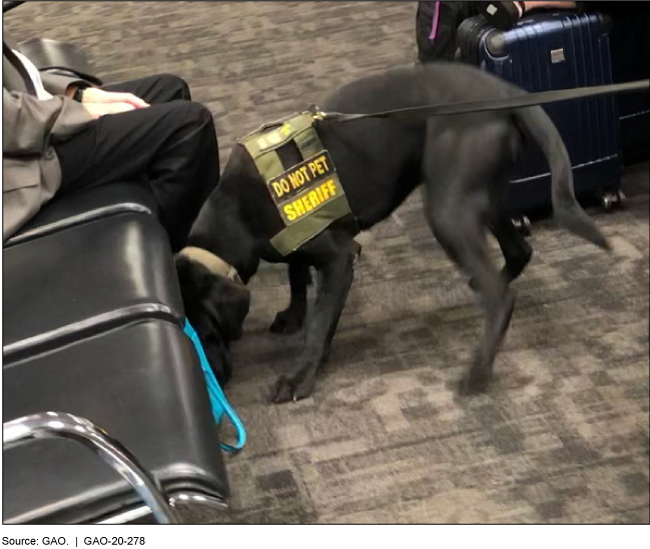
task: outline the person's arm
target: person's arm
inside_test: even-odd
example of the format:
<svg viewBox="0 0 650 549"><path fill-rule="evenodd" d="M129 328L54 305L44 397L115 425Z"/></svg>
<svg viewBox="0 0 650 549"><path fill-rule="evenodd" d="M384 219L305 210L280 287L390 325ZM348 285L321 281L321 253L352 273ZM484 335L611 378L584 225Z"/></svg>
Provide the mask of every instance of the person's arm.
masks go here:
<svg viewBox="0 0 650 549"><path fill-rule="evenodd" d="M81 88L83 92L81 96L81 102L86 103L124 103L132 105L135 108L143 108L149 106L146 102L134 95L129 93L108 92L93 86L91 82L78 77L48 72L39 71L39 76L46 91L53 95L63 95L71 99L75 98L76 92Z"/></svg>
<svg viewBox="0 0 650 549"><path fill-rule="evenodd" d="M482 10L484 15L490 23L499 29L504 30L509 30L526 14L533 11L541 9L562 9L573 10L578 9L577 3L573 1L494 1L490 2L484 2Z"/></svg>
<svg viewBox="0 0 650 549"><path fill-rule="evenodd" d="M64 137L78 131L87 123L102 116L122 113L149 106L144 101L130 94L112 93L95 88L89 89L89 102L84 96L84 102L80 103L62 95L54 95L51 99L43 100L29 94L20 92L10 92L3 87L3 152L16 155L41 153L45 151L52 137Z"/></svg>
<svg viewBox="0 0 650 549"><path fill-rule="evenodd" d="M26 93L16 92L11 92L3 88L3 153L14 155L41 154L45 151L52 137L62 137L73 134L94 118L93 114L84 106L61 95L55 96L51 99L41 100Z"/></svg>
<svg viewBox="0 0 650 549"><path fill-rule="evenodd" d="M524 1L517 4L523 4L523 11L522 15L526 13L530 12L536 9L576 9L576 2L572 1Z"/></svg>

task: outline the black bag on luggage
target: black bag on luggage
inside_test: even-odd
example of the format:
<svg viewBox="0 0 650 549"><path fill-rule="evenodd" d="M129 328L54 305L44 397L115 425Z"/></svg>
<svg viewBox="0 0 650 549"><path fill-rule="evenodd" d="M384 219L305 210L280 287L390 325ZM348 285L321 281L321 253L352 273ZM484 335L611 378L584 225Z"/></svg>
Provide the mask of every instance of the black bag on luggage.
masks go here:
<svg viewBox="0 0 650 549"><path fill-rule="evenodd" d="M650 43L647 38L650 34L650 2L635 2L631 7L629 2L622 2L626 7L620 6L612 15L613 22L611 37L611 46L614 83L620 83L650 78ZM646 90L635 94L625 94L616 98L620 120L621 145L624 162L627 164L650 159L650 96ZM607 2L608 6L615 3Z"/></svg>
<svg viewBox="0 0 650 549"><path fill-rule="evenodd" d="M458 28L465 19L477 15L480 11L481 2L441 1L420 1L418 5L416 20L416 39L418 50L418 58L420 62L425 63L437 61L452 61L456 52L456 48Z"/></svg>
<svg viewBox="0 0 650 549"><path fill-rule="evenodd" d="M539 92L613 83L610 49L608 20L598 14L586 13L559 12L538 14L525 18L509 31L500 31L490 25L480 16L463 21L458 31L456 60L476 65L509 81L530 92ZM601 195L605 206L610 207L623 198L619 190L622 171L617 103L613 97L599 97L546 105L546 110L562 135L572 161L576 194L579 197ZM547 162L538 150L528 150L520 161L508 193L508 205L514 217L532 210L551 207L551 182Z"/></svg>

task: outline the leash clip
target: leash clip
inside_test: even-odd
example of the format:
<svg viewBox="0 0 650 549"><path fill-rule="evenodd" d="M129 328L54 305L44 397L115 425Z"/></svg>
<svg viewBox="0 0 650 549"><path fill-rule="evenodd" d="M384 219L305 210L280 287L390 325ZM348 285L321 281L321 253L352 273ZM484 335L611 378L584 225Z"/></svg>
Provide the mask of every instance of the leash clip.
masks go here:
<svg viewBox="0 0 650 549"><path fill-rule="evenodd" d="M325 120L328 116L328 114L324 112L316 105L315 104L311 104L307 112L311 115L314 120L318 120L320 121Z"/></svg>

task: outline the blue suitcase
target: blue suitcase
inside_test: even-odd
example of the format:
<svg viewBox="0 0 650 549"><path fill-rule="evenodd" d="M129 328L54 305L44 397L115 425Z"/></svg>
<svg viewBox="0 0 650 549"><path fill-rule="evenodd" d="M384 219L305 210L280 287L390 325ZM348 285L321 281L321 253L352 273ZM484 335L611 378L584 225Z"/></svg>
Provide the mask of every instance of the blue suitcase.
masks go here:
<svg viewBox="0 0 650 549"><path fill-rule="evenodd" d="M613 83L610 50L608 21L598 14L561 12L537 14L526 18L510 31L500 31L489 25L483 17L479 16L465 20L459 27L456 60L476 65L513 83L530 92L537 92ZM552 104L544 107L563 137L572 161L576 194L579 198L600 196L606 209L612 208L625 199L620 190L622 163L619 147L619 127L616 100L610 96ZM541 152L531 147L520 160L508 192L507 204L514 218L532 211L549 208L551 204L549 167Z"/></svg>

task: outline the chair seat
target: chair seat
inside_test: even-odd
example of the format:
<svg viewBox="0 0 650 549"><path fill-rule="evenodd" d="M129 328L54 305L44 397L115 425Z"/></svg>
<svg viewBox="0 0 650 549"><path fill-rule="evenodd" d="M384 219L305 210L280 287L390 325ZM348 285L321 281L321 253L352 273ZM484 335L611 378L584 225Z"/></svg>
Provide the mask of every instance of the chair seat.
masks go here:
<svg viewBox="0 0 650 549"><path fill-rule="evenodd" d="M189 491L219 498L227 498L229 489L219 444L218 429L213 422L202 372L191 343L177 325L160 320L142 320L54 350L16 361L6 362L3 368L3 418L5 422L38 412L51 411L68 412L88 419L102 428L132 451L143 466L161 481L168 492ZM3 521L14 523L71 523L92 522L139 505L138 497L126 482L90 452L70 441L58 440L41 440L3 452Z"/></svg>
<svg viewBox="0 0 650 549"><path fill-rule="evenodd" d="M51 202L47 203L35 217L22 227L14 236L4 243L5 248L67 228L121 213L143 213L157 215L157 204L148 186L144 183L124 182L84 189L64 196L56 196Z"/></svg>
<svg viewBox="0 0 650 549"><path fill-rule="evenodd" d="M10 247L3 251L4 274L3 314L3 355L5 359L14 359L99 333L111 327L139 318L163 318L181 324L184 318L184 311L172 256L166 234L153 216L134 214L121 214L74 227Z"/></svg>

